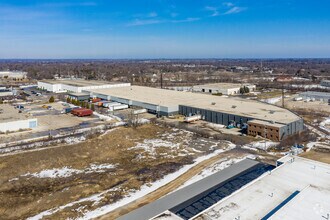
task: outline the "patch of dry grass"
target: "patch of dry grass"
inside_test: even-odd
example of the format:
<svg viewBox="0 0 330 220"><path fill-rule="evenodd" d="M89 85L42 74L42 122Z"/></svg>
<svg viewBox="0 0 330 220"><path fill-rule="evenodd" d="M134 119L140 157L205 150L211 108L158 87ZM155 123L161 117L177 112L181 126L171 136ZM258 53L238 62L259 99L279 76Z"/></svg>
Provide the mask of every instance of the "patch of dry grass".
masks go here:
<svg viewBox="0 0 330 220"><path fill-rule="evenodd" d="M43 211L78 200L118 186L121 190L105 194L97 206L108 204L116 201L131 190L137 190L144 184L161 178L166 174L176 171L183 165L191 163L196 156L209 152L207 145L200 149L205 151L197 153L190 148L199 139L190 133L150 124L135 129L131 128L118 128L107 134L75 145L64 146L0 157L0 215L2 219L23 219L37 214ZM22 175L29 173L35 173L47 169L62 168L66 166L73 169L84 170L92 164L116 164L116 168L107 172L95 173L97 172L75 174L65 178L37 178ZM141 149L131 149L145 140L154 138L170 140L174 143L181 143L186 139L185 145L180 144L176 151L169 147L158 147L152 157L143 151L143 159L138 159L141 154ZM88 200L80 204L64 209L51 216L50 219L60 219L79 216L80 211L90 208L93 204ZM216 150L223 145L219 141ZM83 206L81 210L73 210ZM214 140L209 144L214 146ZM187 154L178 155L182 152Z"/></svg>

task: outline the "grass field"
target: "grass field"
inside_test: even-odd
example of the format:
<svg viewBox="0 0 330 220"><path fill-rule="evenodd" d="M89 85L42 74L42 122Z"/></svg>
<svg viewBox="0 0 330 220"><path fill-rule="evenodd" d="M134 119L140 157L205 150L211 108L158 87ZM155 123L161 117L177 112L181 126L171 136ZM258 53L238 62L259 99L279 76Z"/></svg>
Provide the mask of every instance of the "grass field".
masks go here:
<svg viewBox="0 0 330 220"><path fill-rule="evenodd" d="M308 152L306 152L304 153L299 156L314 160L319 161L321 162L330 164L330 152L323 152L312 150Z"/></svg>
<svg viewBox="0 0 330 220"><path fill-rule="evenodd" d="M130 128L117 128L103 135L75 145L56 146L42 150L22 153L0 157L0 213L1 219L24 219L48 210L44 215L44 219L59 219L74 218L80 216L85 212L107 204L113 203L132 191L137 190L144 184L160 179L166 174L174 172L184 165L192 163L195 157L207 154L216 150L227 147L227 143L199 137L188 131L154 125L145 125L136 129Z"/></svg>

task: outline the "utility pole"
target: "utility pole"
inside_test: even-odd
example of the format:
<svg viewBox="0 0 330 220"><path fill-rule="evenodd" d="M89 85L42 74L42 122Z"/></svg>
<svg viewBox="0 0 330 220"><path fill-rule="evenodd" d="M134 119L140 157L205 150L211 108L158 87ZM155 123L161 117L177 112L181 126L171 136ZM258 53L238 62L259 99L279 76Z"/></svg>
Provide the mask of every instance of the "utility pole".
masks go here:
<svg viewBox="0 0 330 220"><path fill-rule="evenodd" d="M163 73L161 72L160 80L161 82L161 90L163 87Z"/></svg>
<svg viewBox="0 0 330 220"><path fill-rule="evenodd" d="M282 108L286 107L284 105L284 84L282 84Z"/></svg>

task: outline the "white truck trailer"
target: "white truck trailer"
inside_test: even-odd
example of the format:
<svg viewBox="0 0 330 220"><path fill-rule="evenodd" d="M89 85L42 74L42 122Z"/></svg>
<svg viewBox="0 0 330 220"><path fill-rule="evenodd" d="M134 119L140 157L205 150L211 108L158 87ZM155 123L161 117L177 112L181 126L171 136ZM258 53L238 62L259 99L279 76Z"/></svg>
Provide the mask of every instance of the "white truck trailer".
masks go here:
<svg viewBox="0 0 330 220"><path fill-rule="evenodd" d="M184 118L184 122L190 123L196 121L201 120L202 116L201 118L201 115L192 115L194 116L189 116Z"/></svg>

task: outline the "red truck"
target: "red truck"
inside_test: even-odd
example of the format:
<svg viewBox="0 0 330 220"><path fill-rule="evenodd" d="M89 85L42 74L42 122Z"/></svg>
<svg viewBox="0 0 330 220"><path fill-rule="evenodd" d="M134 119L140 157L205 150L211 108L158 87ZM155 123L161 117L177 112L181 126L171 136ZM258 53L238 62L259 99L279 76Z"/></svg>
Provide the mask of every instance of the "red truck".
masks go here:
<svg viewBox="0 0 330 220"><path fill-rule="evenodd" d="M71 112L72 114L77 116L80 117L91 116L93 113L93 111L89 109L83 108L76 108L78 109L73 109Z"/></svg>
<svg viewBox="0 0 330 220"><path fill-rule="evenodd" d="M93 98L92 100L92 104L93 103L99 102L103 99L99 98Z"/></svg>

